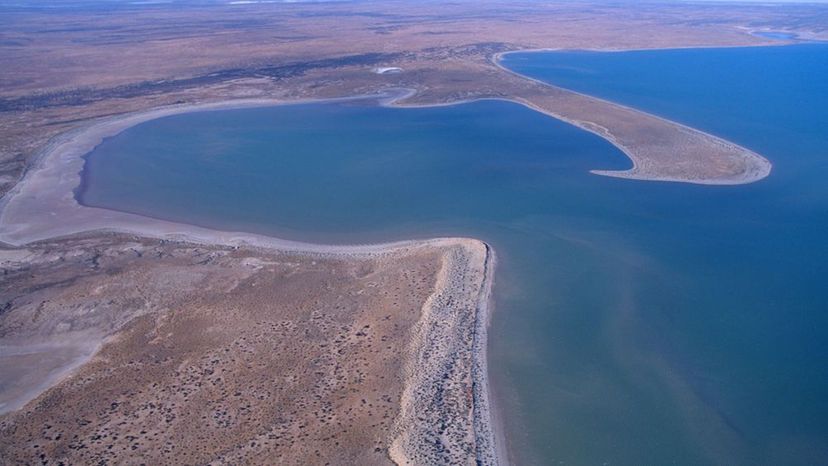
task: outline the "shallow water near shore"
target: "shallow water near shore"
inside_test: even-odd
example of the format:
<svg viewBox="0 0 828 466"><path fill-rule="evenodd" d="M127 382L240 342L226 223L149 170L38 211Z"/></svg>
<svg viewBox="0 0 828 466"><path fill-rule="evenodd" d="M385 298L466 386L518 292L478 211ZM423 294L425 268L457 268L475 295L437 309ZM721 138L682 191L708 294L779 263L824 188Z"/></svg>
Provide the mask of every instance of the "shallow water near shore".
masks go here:
<svg viewBox="0 0 828 466"><path fill-rule="evenodd" d="M625 169L630 165L621 152L598 137L512 103L485 101L448 107L407 109L380 107L369 101L191 113L143 123L101 143L89 156L79 197L83 203L218 228L266 233L284 238L327 243L354 243L452 235L473 236L491 242L499 257L489 355L490 373L513 459L522 464L710 464L822 464L828 456L828 369L823 361L828 351L828 243L824 240L828 227L828 46L803 45L788 47L603 53L571 52L509 54L503 60L507 67L543 80L655 113L739 143L769 158L775 164L771 177L752 185L719 187L612 179L589 174L588 169Z"/></svg>

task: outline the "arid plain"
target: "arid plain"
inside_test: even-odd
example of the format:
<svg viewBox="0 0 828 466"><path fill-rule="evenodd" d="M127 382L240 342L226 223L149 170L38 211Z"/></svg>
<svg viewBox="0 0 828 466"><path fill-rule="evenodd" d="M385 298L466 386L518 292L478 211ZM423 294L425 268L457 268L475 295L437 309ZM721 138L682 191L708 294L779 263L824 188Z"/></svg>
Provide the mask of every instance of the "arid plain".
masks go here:
<svg viewBox="0 0 828 466"><path fill-rule="evenodd" d="M749 182L767 175L771 166L761 155L686 127L624 107L529 80L499 68L496 57L510 51L553 48L625 49L769 44L756 31L789 31L808 38L824 38L828 8L647 3L633 12L615 3L466 3L333 3L136 5L106 8L68 4L56 9L4 6L0 49L0 207L17 206L0 221L3 238L0 292L0 399L6 412L0 420L0 448L4 462L227 463L354 463L506 462L506 453L491 444L485 395L474 390L485 367L486 298L491 281L492 257L487 245L473 240L447 240L328 252L247 241L205 241L203 237L137 230L124 223L111 226L118 233L73 230L68 237L43 238L44 228L62 223L37 214L19 197L62 136L137 112L239 100L284 101L345 97L409 89L411 95L393 105L433 105L485 98L510 99L592 131L618 145L635 163L634 170L609 175L715 184ZM453 326L434 326L436 309L449 316ZM441 356L428 363L422 349L434 347ZM45 222L27 236L22 222ZM401 68L400 73L377 73L388 66ZM451 372L441 365L452 355Z"/></svg>

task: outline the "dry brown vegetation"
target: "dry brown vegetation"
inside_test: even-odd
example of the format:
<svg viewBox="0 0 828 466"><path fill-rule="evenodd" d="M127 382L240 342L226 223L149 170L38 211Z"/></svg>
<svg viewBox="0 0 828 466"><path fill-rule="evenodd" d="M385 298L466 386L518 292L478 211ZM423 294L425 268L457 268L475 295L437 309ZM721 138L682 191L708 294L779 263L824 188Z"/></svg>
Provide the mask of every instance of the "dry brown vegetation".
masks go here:
<svg viewBox="0 0 828 466"><path fill-rule="evenodd" d="M51 356L75 345L95 344L116 330L97 355L74 374L26 406L0 420L0 446L4 463L27 463L41 459L68 464L117 463L204 463L215 460L237 464L258 461L299 464L333 462L359 464L387 463L392 425L398 413L404 379L402 369L411 328L420 319L422 305L433 290L443 251L425 248L402 256L367 259L316 258L256 250L211 247L116 236L109 236L41 243L3 261L4 278L0 285L0 302L7 304L0 320L0 339L28 357L26 371L50 371ZM65 342L46 349L42 343ZM15 363L9 355L2 362Z"/></svg>

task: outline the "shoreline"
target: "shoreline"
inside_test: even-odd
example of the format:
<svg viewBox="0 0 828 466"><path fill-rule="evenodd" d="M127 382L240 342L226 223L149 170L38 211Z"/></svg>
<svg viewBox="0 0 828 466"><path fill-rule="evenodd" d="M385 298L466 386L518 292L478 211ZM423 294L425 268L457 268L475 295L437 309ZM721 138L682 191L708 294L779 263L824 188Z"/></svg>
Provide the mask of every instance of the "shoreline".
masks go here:
<svg viewBox="0 0 828 466"><path fill-rule="evenodd" d="M768 39L760 36L755 37L766 41L767 42L738 44L734 45L700 45L678 46L652 47L626 48L595 47L577 48L553 47L531 48L499 52L495 54L496 56L529 52L571 52L578 51L610 53L638 52L680 50L703 49L749 48L760 47L767 47L795 45L798 42Z"/></svg>
<svg viewBox="0 0 828 466"><path fill-rule="evenodd" d="M504 427L498 415L493 395L491 382L488 375L488 332L491 322L494 304L493 299L494 273L496 268L497 258L494 250L489 244L483 242L486 250L483 283L478 297L474 336L473 351L476 356L473 360L473 368L474 424L474 430L477 442L493 442L481 448L478 444L477 457L478 464L492 464L509 465Z"/></svg>
<svg viewBox="0 0 828 466"><path fill-rule="evenodd" d="M407 382L400 402L400 413L395 421L389 451L390 459L397 464L443 464L466 463L473 458L479 464L508 464L505 451L497 449L503 444L502 429L498 429L491 409L486 347L488 325L490 321L491 286L495 262L492 248L484 242L473 240L464 242L444 255L435 288L423 306L421 315L410 339L403 372Z"/></svg>
<svg viewBox="0 0 828 466"><path fill-rule="evenodd" d="M611 130L591 122L579 120L545 108L529 99L516 96L497 98L476 98L443 103L405 104L404 100L416 94L417 90L404 88L389 88L377 93L336 98L287 100L275 99L241 99L170 106L95 120L55 137L40 150L17 184L0 199L0 242L18 246L31 241L92 230L117 228L119 224L126 224L131 230L147 216L84 206L76 198L77 190L82 188L85 156L106 138L111 137L130 127L151 120L184 113L289 105L367 100L375 100L382 106L397 108L423 108L456 105L483 100L498 100L512 102L595 134L613 144L631 161L632 167L627 170L590 170L591 173L604 176L653 181L668 181L710 185L744 184L760 180L770 174L773 165L759 154L718 137L666 119L619 104L545 83L537 79L522 75L504 66L500 61L506 54L551 51L555 49L531 49L496 53L491 61L494 66L510 75L552 90L559 90L613 107L636 113L689 133L699 135L714 145L738 152L744 160L753 160L753 169L728 178L693 179L677 177L641 174L642 158L615 137ZM49 232L42 224L37 233L10 235L3 229L8 223L9 206L31 182L31 174L50 169L47 158L59 156L62 148L64 153L61 159L79 180L68 179L64 172L52 173L53 181L65 188L71 184L72 199L60 198L58 202L70 207L110 212L103 224L85 219L82 226ZM181 227L180 223L153 219L158 225L163 225L166 234ZM310 243L280 240L278 247L300 247L304 250ZM49 216L55 216L58 212L50 211ZM207 228L199 228L206 231L219 231ZM268 245L275 238L269 237Z"/></svg>
<svg viewBox="0 0 828 466"><path fill-rule="evenodd" d="M475 395L464 428L472 435L475 458L486 458L489 464L507 463L504 453L495 449L503 443L494 438L504 435L490 416L488 368L486 356L486 334L490 317L491 286L494 269L493 251L489 245L473 238L440 238L369 244L335 245L313 244L248 233L222 231L111 210L84 206L77 201L75 193L80 184L86 155L105 138L148 120L189 112L370 99L378 101L382 105L390 105L413 94L412 90L390 90L384 93L332 99L311 99L296 101L258 99L178 106L95 120L86 125L58 136L43 148L18 184L0 200L0 241L14 247L21 247L33 242L88 233L112 233L131 234L149 238L218 246L260 248L283 253L344 258L371 257L401 254L420 248L463 250L458 255L462 264L476 263L472 270L483 269L483 280L476 282L466 269L456 270L451 279L476 283L476 292L469 297L468 287L445 286L434 291L451 294L456 299L472 300L475 306L458 311L474 324L459 328L471 333L470 338L458 338L462 333L449 334L446 338L452 348L470 345L470 356L466 361ZM74 372L71 368L43 384L43 390L32 395L33 399ZM437 357L436 367L441 367L458 356L453 352L446 352ZM441 412L442 420L463 418L464 412ZM485 256L475 258L472 250L482 247L486 250ZM28 207L41 205L50 202L45 211ZM435 341L425 340L419 349L432 345ZM48 187L46 195L38 188L38 184ZM442 326L442 321L432 321L434 327ZM74 368L85 364L85 360L76 362Z"/></svg>
<svg viewBox="0 0 828 466"><path fill-rule="evenodd" d="M78 201L77 192L82 187L86 156L105 139L146 121L184 113L303 104L371 100L382 106L404 109L456 105L483 100L499 100L514 103L594 133L620 149L634 165L631 170L611 172L592 170L595 174L628 178L711 184L740 184L760 180L770 172L770 163L759 155L722 139L656 116L662 122L705 135L711 141L752 154L767 163L766 170L722 182L635 176L640 163L637 156L613 137L604 127L602 132L582 122L548 110L523 97L481 98L430 104L404 104L404 100L416 94L416 89L388 88L379 92L338 98L286 100L274 99L244 99L177 105L96 119L55 137L40 150L17 184L0 199L0 241L18 247L36 241L90 232L110 232L132 234L152 238L209 245L240 246L308 255L359 257L402 253L413 248L458 246L474 242L485 245L486 253L482 259L483 275L473 312L472 355L471 361L473 409L470 424L480 448L474 452L478 460L507 463L503 426L495 422L487 364L487 332L491 317L493 275L496 259L490 245L468 238L442 238L369 244L326 245L287 240L265 235L218 230L114 210L84 206ZM496 66L512 76L553 89L562 89L512 71L499 63L501 57L509 53L548 51L541 49L498 53L493 59ZM565 90L609 105L643 113L632 108Z"/></svg>
<svg viewBox="0 0 828 466"><path fill-rule="evenodd" d="M120 211L83 205L75 198L76 190L81 187L86 155L106 138L114 136L130 127L152 120L169 116L194 112L363 100L375 100L383 104L410 96L412 91L371 94L331 99L307 99L291 101L272 99L245 99L165 107L92 121L76 129L57 136L40 150L20 181L0 199L0 242L17 247L37 241L91 231L105 231L144 235L150 237L176 239L186 237L197 243L223 243L229 245L245 244L294 252L335 253L344 247L360 248L366 252L374 252L387 246L401 246L413 243L408 241L367 245L327 245L280 239L271 236L241 232L226 231L171 221ZM72 212L75 225L66 224L56 225L52 218ZM20 204L32 204L24 207L41 207L41 212L33 212L24 208L16 211ZM43 190L32 188L39 183L43 186ZM33 222L39 220L39 224L33 225L26 220Z"/></svg>
<svg viewBox="0 0 828 466"><path fill-rule="evenodd" d="M704 185L736 185L747 184L759 181L769 176L772 170L772 163L758 153L714 135L668 119L625 105L555 85L511 70L502 63L502 58L509 54L528 53L559 52L566 49L530 49L495 53L490 62L502 71L533 83L646 117L689 134L695 134L713 145L738 153L744 161L751 161L753 165L740 174L722 178L706 178L696 179L648 174L641 174L644 159L615 136L610 129L592 122L580 120L542 107L526 99L515 97L513 101L554 118L565 122L603 138L621 151L632 163L632 167L626 170L589 170L592 174L611 177L647 181L679 182ZM742 46L680 47L624 50L602 49L578 49L582 51L592 51L600 53L618 53L640 51L671 50L682 50L700 48L735 48L776 46L775 43L766 45Z"/></svg>

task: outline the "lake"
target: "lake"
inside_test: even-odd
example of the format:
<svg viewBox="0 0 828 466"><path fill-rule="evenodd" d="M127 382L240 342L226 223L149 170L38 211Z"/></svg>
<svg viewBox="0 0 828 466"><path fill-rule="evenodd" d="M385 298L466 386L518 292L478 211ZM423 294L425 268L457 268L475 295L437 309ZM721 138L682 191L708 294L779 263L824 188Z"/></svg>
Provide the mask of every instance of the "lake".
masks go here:
<svg viewBox="0 0 828 466"><path fill-rule="evenodd" d="M509 54L502 63L510 69L548 82L664 116L733 141L766 156L775 165L771 177L749 186L709 186L614 179L588 174L589 169L625 169L631 165L619 150L600 138L511 102L483 101L447 107L406 109L381 107L371 100L190 113L145 122L105 141L89 154L78 199L87 204L227 230L241 230L312 242L347 243L458 235L478 237L491 243L499 255L489 359L493 387L513 459L522 464L826 464L828 448L828 285L828 46L810 44L784 47L663 50L635 52L553 52Z"/></svg>

